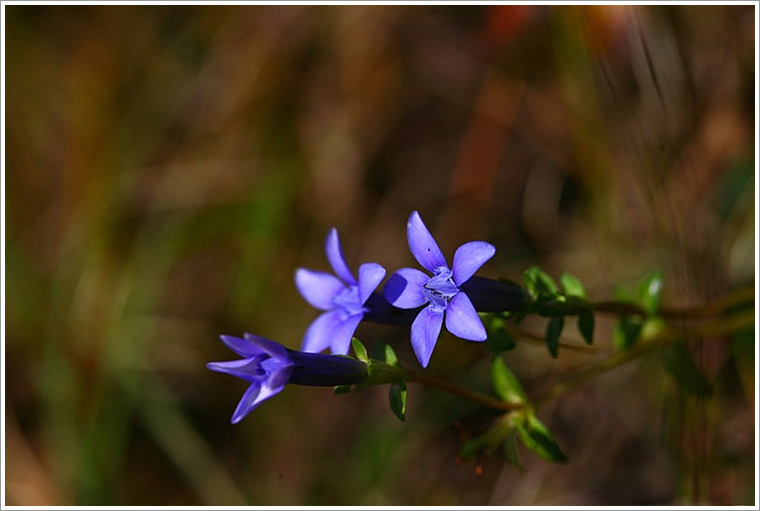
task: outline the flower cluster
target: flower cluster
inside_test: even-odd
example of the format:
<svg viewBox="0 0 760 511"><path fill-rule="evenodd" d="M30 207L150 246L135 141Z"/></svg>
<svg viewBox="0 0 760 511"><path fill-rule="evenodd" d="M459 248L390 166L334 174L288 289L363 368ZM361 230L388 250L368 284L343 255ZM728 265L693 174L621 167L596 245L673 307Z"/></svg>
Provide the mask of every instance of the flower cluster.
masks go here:
<svg viewBox="0 0 760 511"><path fill-rule="evenodd" d="M486 341L486 331L470 298L461 288L485 262L495 255L495 246L482 241L475 241L464 244L457 249L450 268L438 245L417 211L413 211L407 223L407 238L410 251L421 266L430 272L432 276L413 268L401 268L388 279L383 291L384 298L393 307L400 309L420 309L415 315L411 327L411 341L415 353L422 367L427 367L445 320L446 329L455 336L472 341ZM347 354L351 337L370 308L365 305L385 274L383 267L376 263L365 263L360 266L358 282L353 276L345 260L336 230L332 229L328 234L325 247L328 260L337 276L300 268L295 272L296 285L306 301L325 312L316 319L307 330L303 340L302 350L318 352L330 346L332 354ZM375 313L373 319L382 321L383 317Z"/></svg>
<svg viewBox="0 0 760 511"><path fill-rule="evenodd" d="M273 341L246 333L244 339L222 335L222 341L243 359L233 361L208 363L208 369L233 375L250 383L231 419L235 424L265 400L281 391L287 383L306 385L349 385L363 382L369 376L365 362L346 357L355 331L363 320L395 324L411 324L411 343L420 365L427 367L443 326L453 335L469 341L486 341L487 333L477 311L520 310L527 298L521 290L498 281L474 277L475 272L495 254L495 246L483 241L473 241L462 245L455 251L451 266L417 211L413 211L407 223L407 238L410 251L419 264L429 273L413 268L400 268L388 279L382 292L375 292L387 273L380 264L372 262L360 264L356 278L347 264L336 229L330 229L325 242L326 255L334 274L302 268L297 269L294 276L297 289L307 302L322 312L306 330L300 351L292 351ZM319 354L328 348L332 355Z"/></svg>

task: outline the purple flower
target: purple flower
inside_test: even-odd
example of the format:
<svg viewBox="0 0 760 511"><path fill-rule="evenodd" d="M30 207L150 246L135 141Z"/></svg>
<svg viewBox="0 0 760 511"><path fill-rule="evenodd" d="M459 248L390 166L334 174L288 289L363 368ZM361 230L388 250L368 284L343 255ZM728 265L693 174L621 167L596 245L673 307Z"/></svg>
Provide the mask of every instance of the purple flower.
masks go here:
<svg viewBox="0 0 760 511"><path fill-rule="evenodd" d="M246 333L243 339L230 336L221 336L222 341L243 359L224 362L211 362L206 365L208 369L236 376L250 383L232 416L231 423L236 424L264 401L281 392L287 383L316 386L330 386L362 383L368 376L367 368L365 363L351 358L298 352L290 350L278 343L260 336Z"/></svg>
<svg viewBox="0 0 760 511"><path fill-rule="evenodd" d="M348 351L352 336L368 310L364 304L385 276L385 269L377 263L366 263L359 266L358 280L354 278L346 263L339 241L337 230L333 228L329 231L325 245L328 260L337 277L328 273L299 268L295 274L296 285L303 298L313 306L324 311L308 328L303 339L302 350L306 352L319 352L329 347L333 354L346 355Z"/></svg>
<svg viewBox="0 0 760 511"><path fill-rule="evenodd" d="M485 262L495 254L495 247L487 242L475 241L463 244L456 250L451 269L440 249L418 213L414 211L410 216L407 225L407 237L410 250L418 262L431 273L432 277L414 268L403 268L395 272L385 285L384 292L386 298L395 308L412 309L426 305L418 314L412 324L411 331L412 346L421 365L427 367L445 319L446 328L451 333L466 340L484 341L488 335L469 297L461 288Z"/></svg>

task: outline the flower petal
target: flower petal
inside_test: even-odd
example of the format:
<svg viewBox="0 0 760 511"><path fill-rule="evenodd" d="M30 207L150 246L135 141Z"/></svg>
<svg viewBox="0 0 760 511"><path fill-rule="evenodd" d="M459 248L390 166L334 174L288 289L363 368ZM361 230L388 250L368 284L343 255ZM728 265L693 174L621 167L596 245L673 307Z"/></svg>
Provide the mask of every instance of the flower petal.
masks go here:
<svg viewBox="0 0 760 511"><path fill-rule="evenodd" d="M240 378L251 383L260 381L263 377L263 371L261 368L260 361L252 358L245 358L232 361L222 362L213 362L207 363L206 367L211 370L223 373Z"/></svg>
<svg viewBox="0 0 760 511"><path fill-rule="evenodd" d="M264 401L275 395L283 390L284 386L275 387L261 386L257 384L252 384L246 391L239 402L237 407L233 414L231 421L234 424L238 423L248 414L257 407Z"/></svg>
<svg viewBox="0 0 760 511"><path fill-rule="evenodd" d="M342 323L339 314L339 310L325 312L317 317L310 325L305 332L301 350L306 352L317 353L322 351L331 345L334 332L340 328Z"/></svg>
<svg viewBox="0 0 760 511"><path fill-rule="evenodd" d="M385 276L386 270L380 265L376 263L365 263L360 266L358 276L358 282L360 303L363 305Z"/></svg>
<svg viewBox="0 0 760 511"><path fill-rule="evenodd" d="M417 261L426 269L432 272L441 267L447 267L447 263L439 247L430 232L425 225L417 211L413 211L407 223L407 239L410 250Z"/></svg>
<svg viewBox="0 0 760 511"><path fill-rule="evenodd" d="M261 366L267 373L267 378L263 385L271 388L282 387L288 384L295 364L291 362L285 362L272 358L271 358L262 362Z"/></svg>
<svg viewBox="0 0 760 511"><path fill-rule="evenodd" d="M428 364L442 327L443 321L443 312L430 307L425 307L418 315L414 321L411 328L411 340L414 351L422 367L427 367Z"/></svg>
<svg viewBox="0 0 760 511"><path fill-rule="evenodd" d="M356 314L349 317L343 321L339 328L334 331L331 342L331 353L335 355L347 355L350 347L352 337L363 317L363 314Z"/></svg>
<svg viewBox="0 0 760 511"><path fill-rule="evenodd" d="M469 280L480 267L494 255L496 250L494 246L489 243L482 241L473 241L461 245L456 251L453 260L452 268L453 280L458 286Z"/></svg>
<svg viewBox="0 0 760 511"><path fill-rule="evenodd" d="M227 347L234 352L242 357L249 358L262 353L262 349L256 344L247 339L243 339L233 336L221 335L220 338Z"/></svg>
<svg viewBox="0 0 760 511"><path fill-rule="evenodd" d="M453 296L446 308L446 327L448 331L454 335L463 339L475 341L485 341L487 336L486 331L480 318L474 308L470 300L465 293L460 292Z"/></svg>
<svg viewBox="0 0 760 511"><path fill-rule="evenodd" d="M287 359L287 352L284 346L267 338L249 333L245 333L244 336L245 340L254 345L258 352L264 352L276 358L283 359Z"/></svg>
<svg viewBox="0 0 760 511"><path fill-rule="evenodd" d="M328 260L336 275L346 283L355 285L356 281L353 276L345 260L336 228L332 228L328 233L325 244L325 249Z"/></svg>
<svg viewBox="0 0 760 511"><path fill-rule="evenodd" d="M396 271L389 279L384 287L384 295L387 301L397 308L408 309L416 308L424 304L428 301L427 297L423 294L423 286L429 281L430 277L424 273L414 268L403 268Z"/></svg>
<svg viewBox="0 0 760 511"><path fill-rule="evenodd" d="M333 354L342 355L347 355L352 336L364 316L361 314L352 315L342 319L340 311L329 311L319 316L308 328L304 336L302 351L312 353L316 353L320 352L326 348L330 347Z"/></svg>
<svg viewBox="0 0 760 511"><path fill-rule="evenodd" d="M299 291L306 301L316 308L322 310L329 310L334 307L333 298L346 287L343 284L339 279L332 275L327 273L299 268L295 274L295 282Z"/></svg>
<svg viewBox="0 0 760 511"><path fill-rule="evenodd" d="M255 403L256 399L260 393L261 387L259 384L251 384L241 398L232 416L231 421L233 425L239 422L251 411L255 408Z"/></svg>

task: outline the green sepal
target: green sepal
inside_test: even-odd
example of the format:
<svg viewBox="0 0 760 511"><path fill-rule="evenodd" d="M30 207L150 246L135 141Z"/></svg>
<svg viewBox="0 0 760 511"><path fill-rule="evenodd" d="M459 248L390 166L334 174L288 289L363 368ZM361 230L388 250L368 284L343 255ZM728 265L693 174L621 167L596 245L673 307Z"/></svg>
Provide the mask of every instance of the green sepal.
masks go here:
<svg viewBox="0 0 760 511"><path fill-rule="evenodd" d="M355 337L352 337L351 344L355 353L357 358L362 361L366 363L370 361L366 347L362 344L360 340Z"/></svg>
<svg viewBox="0 0 760 511"><path fill-rule="evenodd" d="M653 272L642 280L639 286L638 292L639 302L643 309L650 315L656 314L659 309L663 285L663 278L662 271L658 270Z"/></svg>
<svg viewBox="0 0 760 511"><path fill-rule="evenodd" d="M584 309L578 313L578 329L587 345L593 345L593 336L595 324L595 320L593 310L589 309Z"/></svg>
<svg viewBox="0 0 760 511"><path fill-rule="evenodd" d="M516 347L516 343L506 330L504 319L494 315L491 320L486 339L485 346L488 350L495 353L499 353L510 350Z"/></svg>
<svg viewBox="0 0 760 511"><path fill-rule="evenodd" d="M665 347L661 352L661 359L666 370L674 379L678 385L693 394L700 396L706 396L711 394L713 390L711 382L705 374L699 369L686 345L680 341L676 341Z"/></svg>
<svg viewBox="0 0 760 511"><path fill-rule="evenodd" d="M635 317L627 316L620 319L616 325L613 332L613 343L618 351L625 351L634 345L638 339L642 328L642 321L640 317Z"/></svg>
<svg viewBox="0 0 760 511"><path fill-rule="evenodd" d="M518 404L523 404L527 402L527 397L522 386L519 381L504 363L502 357L498 356L494 358L492 365L492 377L494 388L499 397L507 403Z"/></svg>
<svg viewBox="0 0 760 511"><path fill-rule="evenodd" d="M351 385L339 385L335 387L334 387L333 391L335 395L338 395L347 393L351 391Z"/></svg>
<svg viewBox="0 0 760 511"><path fill-rule="evenodd" d="M567 462L567 458L546 426L537 418L533 412L528 412L524 417L524 421L515 421L514 425L519 436L524 445L543 459L548 461L562 463Z"/></svg>
<svg viewBox="0 0 760 511"><path fill-rule="evenodd" d="M560 280L565 296L572 296L584 299L586 298L586 291L581 281L573 275L567 272L563 272L560 276Z"/></svg>
<svg viewBox="0 0 760 511"><path fill-rule="evenodd" d="M558 354L559 341L564 324L564 316L556 316L550 318L547 324L546 331L546 340L547 346L552 357L556 358Z"/></svg>
<svg viewBox="0 0 760 511"><path fill-rule="evenodd" d="M407 399L407 389L406 385L403 381L401 382L390 384L389 395L389 400L391 409L396 416L403 422L405 419L405 415Z"/></svg>

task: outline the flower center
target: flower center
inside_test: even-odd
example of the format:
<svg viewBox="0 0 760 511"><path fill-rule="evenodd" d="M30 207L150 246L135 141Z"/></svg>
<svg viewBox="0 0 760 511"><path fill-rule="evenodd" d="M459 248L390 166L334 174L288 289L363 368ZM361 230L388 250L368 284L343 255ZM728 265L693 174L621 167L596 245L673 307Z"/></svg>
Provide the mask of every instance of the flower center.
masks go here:
<svg viewBox="0 0 760 511"><path fill-rule="evenodd" d="M234 373L235 375L252 383L261 383L266 381L269 372L271 372L271 364L273 360L268 354L259 353L247 359L241 360L241 362Z"/></svg>
<svg viewBox="0 0 760 511"><path fill-rule="evenodd" d="M362 314L368 310L362 306L360 299L358 286L354 285L350 285L337 294L333 299L336 308L340 310L342 318L340 319L346 319L351 316L358 314Z"/></svg>
<svg viewBox="0 0 760 511"><path fill-rule="evenodd" d="M423 293L425 296L434 307L441 310L445 309L448 303L455 294L459 292L459 289L452 279L452 272L447 268L443 267L436 269L433 276L423 286Z"/></svg>

